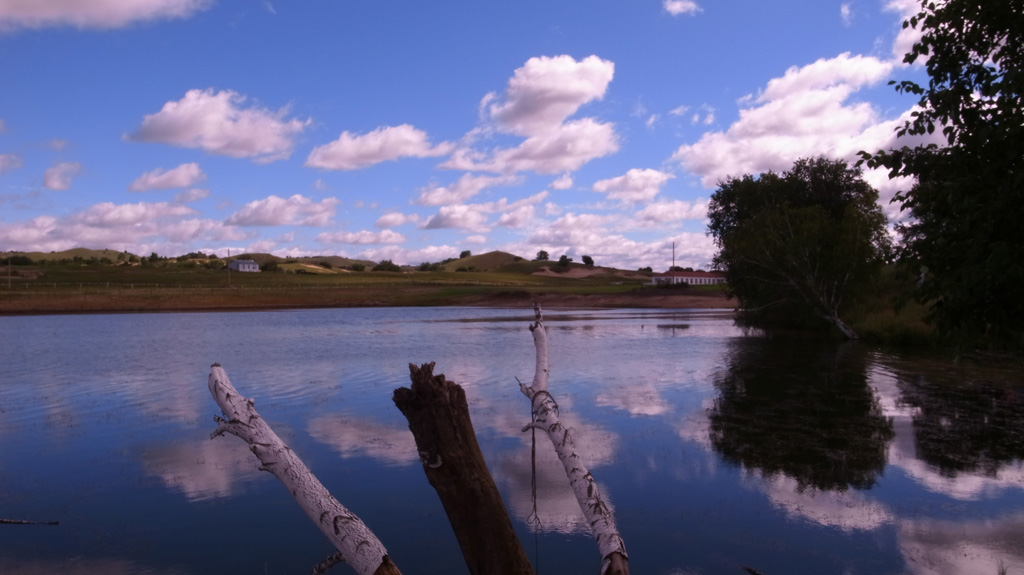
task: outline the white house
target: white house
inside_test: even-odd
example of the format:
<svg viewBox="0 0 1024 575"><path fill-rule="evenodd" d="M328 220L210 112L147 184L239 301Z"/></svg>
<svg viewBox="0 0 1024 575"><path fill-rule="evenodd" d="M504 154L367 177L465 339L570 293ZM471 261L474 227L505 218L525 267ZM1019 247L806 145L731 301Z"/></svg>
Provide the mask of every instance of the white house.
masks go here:
<svg viewBox="0 0 1024 575"><path fill-rule="evenodd" d="M259 264L253 260L231 260L228 264L230 270L241 272L260 272Z"/></svg>
<svg viewBox="0 0 1024 575"><path fill-rule="evenodd" d="M653 273L652 278L651 285L668 284L711 285L726 284L725 273L716 271L670 271L662 273Z"/></svg>

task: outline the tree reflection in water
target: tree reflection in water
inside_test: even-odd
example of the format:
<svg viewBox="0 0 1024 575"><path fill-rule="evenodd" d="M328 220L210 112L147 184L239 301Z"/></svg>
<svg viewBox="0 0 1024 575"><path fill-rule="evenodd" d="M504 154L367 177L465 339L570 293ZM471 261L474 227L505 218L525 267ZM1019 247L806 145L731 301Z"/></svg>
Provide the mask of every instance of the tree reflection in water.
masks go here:
<svg viewBox="0 0 1024 575"><path fill-rule="evenodd" d="M1005 465L1024 459L1024 392L1019 379L1015 383L1002 373L982 369L970 369L969 373L951 372L948 368L897 374L901 403L916 409L912 420L917 457L938 470L943 476L954 477L959 473L980 473L993 478Z"/></svg>
<svg viewBox="0 0 1024 575"><path fill-rule="evenodd" d="M709 413L711 443L724 459L770 476L783 474L797 480L798 489L840 490L870 488L884 469L888 444L894 437L892 422L884 416L872 389L867 384L866 361L863 351L855 345L802 340L743 338L731 342L729 364L715 380L719 395Z"/></svg>

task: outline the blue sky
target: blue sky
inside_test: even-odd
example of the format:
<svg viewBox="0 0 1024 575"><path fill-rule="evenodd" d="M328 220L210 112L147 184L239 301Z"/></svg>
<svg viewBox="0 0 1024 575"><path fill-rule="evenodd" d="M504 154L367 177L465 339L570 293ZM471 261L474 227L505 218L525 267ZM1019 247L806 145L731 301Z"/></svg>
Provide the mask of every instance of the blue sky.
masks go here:
<svg viewBox="0 0 1024 575"><path fill-rule="evenodd" d="M858 150L888 148L915 101L886 85L890 79L922 79L922 70L901 64L914 35L900 24L917 7L913 0L790 1L628 0L481 2L194 0L0 0L0 251L52 251L84 246L172 256L190 252L270 252L281 256L332 255L413 264L499 249L531 258L540 250L626 269L669 266L674 242L678 264L707 267L715 248L705 233L706 201L725 177L789 168L797 158L821 155L854 160ZM900 211L887 200L907 182L890 182L882 172L864 175L880 191L886 212L895 219Z"/></svg>

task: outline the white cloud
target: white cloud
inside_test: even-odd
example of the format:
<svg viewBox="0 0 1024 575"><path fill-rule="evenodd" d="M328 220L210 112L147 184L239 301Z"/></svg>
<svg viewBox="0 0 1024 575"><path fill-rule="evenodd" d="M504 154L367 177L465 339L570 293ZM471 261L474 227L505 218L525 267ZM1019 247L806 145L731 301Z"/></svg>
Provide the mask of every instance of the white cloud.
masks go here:
<svg viewBox="0 0 1024 575"><path fill-rule="evenodd" d="M326 183L322 178L318 178L312 185L312 189L319 191L325 191L328 189L328 185Z"/></svg>
<svg viewBox="0 0 1024 575"><path fill-rule="evenodd" d="M488 214L499 213L507 215L499 220L498 224L508 227L518 227L533 215L532 206L541 202L547 197L548 192L544 191L537 194L511 203L505 198L492 202L480 204L460 204L444 206L439 209L438 213L430 217L421 227L425 229L438 229L453 228L480 233L489 231L488 220ZM532 209L526 211L527 206Z"/></svg>
<svg viewBox="0 0 1024 575"><path fill-rule="evenodd" d="M707 217L708 204L706 200L700 199L693 202L674 200L651 203L633 215L645 226L658 225L670 223L680 223L686 220L701 220Z"/></svg>
<svg viewBox="0 0 1024 575"><path fill-rule="evenodd" d="M226 227L220 222L193 218L197 212L189 207L165 202L155 203L118 204L103 202L61 218L43 216L11 224L0 223L0 243L21 251L59 251L76 247L91 247L133 251L137 253L183 253L191 248L187 243L197 240L214 241L237 240L245 237L236 228Z"/></svg>
<svg viewBox="0 0 1024 575"><path fill-rule="evenodd" d="M651 114L645 122L645 126L649 129L653 129L660 117L658 114Z"/></svg>
<svg viewBox="0 0 1024 575"><path fill-rule="evenodd" d="M434 157L448 154L453 148L453 144L445 142L431 147L426 133L407 124L396 126L381 127L366 134L358 135L345 131L336 140L313 149L304 165L308 167L335 170L353 170L368 167L381 162L396 160L403 157Z"/></svg>
<svg viewBox="0 0 1024 575"><path fill-rule="evenodd" d="M421 191L415 203L426 206L433 206L457 203L463 203L470 199L484 189L491 187L521 183L521 178L510 176L475 176L471 174L464 174L453 184L447 187L437 186L431 186Z"/></svg>
<svg viewBox="0 0 1024 575"><path fill-rule="evenodd" d="M489 231L486 212L478 205L456 204L458 205L442 206L437 213L429 218L422 227L426 229L438 229L453 228L479 232L485 232Z"/></svg>
<svg viewBox="0 0 1024 575"><path fill-rule="evenodd" d="M127 138L136 141L168 144L181 147L201 149L208 153L238 158L251 158L260 164L290 158L296 137L310 124L310 120L286 119L287 107L276 112L258 107L242 108L246 97L229 90L218 91L192 89L181 100L166 102L159 112L145 116L139 129Z"/></svg>
<svg viewBox="0 0 1024 575"><path fill-rule="evenodd" d="M573 184L573 179L568 173L564 174L553 182L552 181L551 187L556 190L563 190L571 188Z"/></svg>
<svg viewBox="0 0 1024 575"><path fill-rule="evenodd" d="M417 222L419 218L418 214L405 214L398 212L387 212L375 221L375 227L382 228L387 228L396 227L408 223Z"/></svg>
<svg viewBox="0 0 1024 575"><path fill-rule="evenodd" d="M242 226L263 226L300 225L318 227L328 225L335 214L337 205L341 202L335 198L329 198L316 202L309 198L297 194L287 198L283 198L273 195L261 200L257 200L249 203L226 220L226 224Z"/></svg>
<svg viewBox="0 0 1024 575"><path fill-rule="evenodd" d="M376 261L387 259L399 264L408 264L413 265L425 262L439 261L448 258L456 258L459 254L461 249L451 246L428 246L415 250L408 250L395 245L385 245L379 248L372 248L361 251L354 257L361 259Z"/></svg>
<svg viewBox="0 0 1024 575"><path fill-rule="evenodd" d="M468 147L458 149L441 167L471 171L475 170L502 173L530 171L546 174L575 171L586 162L618 151L618 140L612 123L602 123L592 118L566 121L588 102L602 99L614 74L614 64L592 55L578 62L568 55L553 57L538 57L529 59L524 66L516 70L502 98L491 92L481 102L482 116L493 124L473 131L471 135L492 130L527 138L519 146L482 152Z"/></svg>
<svg viewBox="0 0 1024 575"><path fill-rule="evenodd" d="M317 241L327 244L400 244L406 242L406 238L402 234L389 230L385 230L378 232L374 232L366 230L355 232L346 232L322 233L317 236Z"/></svg>
<svg viewBox="0 0 1024 575"><path fill-rule="evenodd" d="M157 169L143 174L128 187L130 191L140 192L157 189L185 188L207 179L206 175L202 172L197 163L186 163L170 170Z"/></svg>
<svg viewBox="0 0 1024 575"><path fill-rule="evenodd" d="M922 36L921 28L908 27L900 29L893 44L892 55L898 62L902 62L905 55L910 52L914 44L918 42ZM915 15L921 10L921 4L919 0L889 0L885 5L885 11L898 13L902 22ZM918 57L915 64L923 64L927 61L927 57Z"/></svg>
<svg viewBox="0 0 1024 575"><path fill-rule="evenodd" d="M519 147L495 151L490 157L468 149L459 149L440 167L470 171L486 171L498 173L509 173L521 171L532 171L542 174L553 174L575 171L587 162L618 151L618 140L612 123L600 123L591 118L585 118L580 120L566 123L541 135L528 137Z"/></svg>
<svg viewBox="0 0 1024 575"><path fill-rule="evenodd" d="M61 162L47 169L44 175L44 186L51 190L66 190L70 188L72 178L78 175L81 171L82 165L76 162Z"/></svg>
<svg viewBox="0 0 1024 575"><path fill-rule="evenodd" d="M681 116L687 113L689 107L685 105L681 105L669 111L669 115L677 116Z"/></svg>
<svg viewBox="0 0 1024 575"><path fill-rule="evenodd" d="M674 16L682 14L693 14L701 11L702 10L697 3L691 0L663 0L663 6L665 10Z"/></svg>
<svg viewBox="0 0 1024 575"><path fill-rule="evenodd" d="M0 154L0 175L22 167L23 165L23 159L18 154Z"/></svg>
<svg viewBox="0 0 1024 575"><path fill-rule="evenodd" d="M600 193L605 193L609 199L619 200L625 203L636 203L650 201L655 197L665 183L674 176L670 174L651 169L631 169L625 175L596 182L593 186L593 190Z"/></svg>
<svg viewBox="0 0 1024 575"><path fill-rule="evenodd" d="M726 132L707 132L697 143L681 146L672 157L688 170L701 176L703 186L710 188L727 177L770 170L784 171L798 158L823 155L852 160L860 149L879 149L871 138L892 139L891 130L879 132L877 126L882 122L871 104L862 102L846 103L858 89L883 81L892 70L892 63L871 57L843 54L835 58L819 60L801 68L791 67L783 77L771 80L761 94L753 100L755 106L740 110L740 118Z"/></svg>
<svg viewBox="0 0 1024 575"><path fill-rule="evenodd" d="M853 14L852 9L849 3L843 3L840 7L840 14L842 21L844 25L849 26L852 22L853 18Z"/></svg>
<svg viewBox="0 0 1024 575"><path fill-rule="evenodd" d="M173 202L177 204L184 204L191 203L210 196L210 191L206 189L192 188L178 193L174 197Z"/></svg>
<svg viewBox="0 0 1024 575"><path fill-rule="evenodd" d="M535 209L533 205L525 205L505 213L500 216L497 222L497 225L510 228L518 228L523 227L532 221L534 217Z"/></svg>
<svg viewBox="0 0 1024 575"><path fill-rule="evenodd" d="M487 106L488 113L502 131L523 136L530 136L544 133L559 126L585 103L602 99L614 74L614 64L592 55L578 62L568 55L552 57L537 57L529 59L524 66L516 70L513 77L509 81L504 100Z"/></svg>
<svg viewBox="0 0 1024 575"><path fill-rule="evenodd" d="M463 238L463 242L467 244L478 245L483 244L487 242L487 237L483 235L470 235Z"/></svg>
<svg viewBox="0 0 1024 575"><path fill-rule="evenodd" d="M91 1L73 0L15 0L0 2L0 31L22 28L39 28L61 26L95 29L108 29L125 27L140 22L167 19L184 19L206 8L211 4L211 0L95 0Z"/></svg>
<svg viewBox="0 0 1024 575"><path fill-rule="evenodd" d="M156 203L114 204L110 202L104 202L90 207L83 211L69 218L69 222L100 228L112 228L136 225L162 218L191 215L197 212L191 208L164 202Z"/></svg>

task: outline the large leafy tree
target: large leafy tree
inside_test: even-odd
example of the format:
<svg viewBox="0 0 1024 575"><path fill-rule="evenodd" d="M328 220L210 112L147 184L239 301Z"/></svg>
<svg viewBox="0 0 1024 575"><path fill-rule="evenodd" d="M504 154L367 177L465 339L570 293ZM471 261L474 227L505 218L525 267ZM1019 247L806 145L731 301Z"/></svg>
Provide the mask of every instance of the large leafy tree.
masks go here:
<svg viewBox="0 0 1024 575"><path fill-rule="evenodd" d="M877 202L878 193L862 179L859 172L842 161L819 158L798 160L791 170L782 174L771 172L728 179L713 193L709 207L709 231L719 248L714 261L716 267L725 271L730 291L738 300L744 317L751 324L766 327L807 327L825 322L834 326L852 340L858 335L842 318L852 300L865 290L876 275L891 249L884 216Z"/></svg>
<svg viewBox="0 0 1024 575"><path fill-rule="evenodd" d="M948 0L923 2L921 11L903 24L920 30L922 36L905 58L905 63L924 62L930 79L926 87L906 80L895 85L899 91L919 96L919 110L899 131L899 136L930 134L940 129L948 145L907 147L872 154L861 153L871 166L887 166L891 176L912 176L917 183L895 197L911 215L904 227L900 258L919 279L918 301L929 305L939 331L962 340L1017 345L1024 343L1024 300L1019 296L1024 288L1024 233L1021 229L1024 199L1024 0Z"/></svg>

